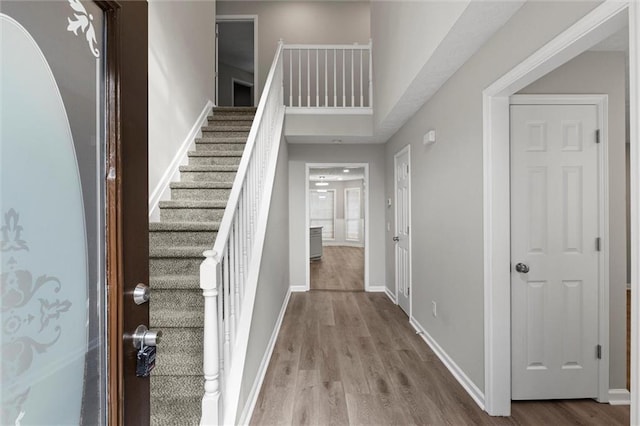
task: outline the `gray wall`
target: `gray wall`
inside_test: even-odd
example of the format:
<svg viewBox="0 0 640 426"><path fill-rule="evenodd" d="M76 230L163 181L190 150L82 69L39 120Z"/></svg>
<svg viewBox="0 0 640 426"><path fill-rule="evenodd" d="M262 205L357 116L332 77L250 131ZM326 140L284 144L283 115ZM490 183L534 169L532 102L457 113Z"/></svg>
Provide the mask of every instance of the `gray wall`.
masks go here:
<svg viewBox="0 0 640 426"><path fill-rule="evenodd" d="M379 124L386 117L442 41L469 4L468 0L459 1L402 1L371 1L371 32L373 40L374 94L375 125Z"/></svg>
<svg viewBox="0 0 640 426"><path fill-rule="evenodd" d="M369 267L370 286L385 286L385 248L384 244L385 232L385 213L384 190L385 167L384 160L384 145L379 144L345 145L289 144L289 213L290 221L289 229L290 241L289 245L290 261L290 282L292 286L304 286L306 281L306 266L309 260L305 258L306 250L305 237L308 232L306 228L305 207L305 196L306 178L305 163L369 163L369 254L370 258Z"/></svg>
<svg viewBox="0 0 640 426"><path fill-rule="evenodd" d="M484 389L483 241L482 90L584 15L599 3L593 2L527 2L483 47L444 84L441 88L386 144L386 197L393 198L393 155L407 144L411 144L413 243L412 249L413 295L413 314L415 318L464 372L480 389ZM387 281L390 289L394 289L394 254L392 240L387 237ZM429 148L422 145L423 135L432 128L437 130L438 141ZM438 317L434 318L430 313L431 300L438 302ZM393 209L387 209L387 222L394 223Z"/></svg>
<svg viewBox="0 0 640 426"><path fill-rule="evenodd" d="M610 388L621 389L626 387L626 294L627 272L626 185L625 149L626 135L625 90L626 61L624 52L586 52L525 88L519 93L534 94L607 94L609 111L608 118L609 200L610 307Z"/></svg>
<svg viewBox="0 0 640 426"><path fill-rule="evenodd" d="M214 99L215 23L215 2L190 1L150 1L148 9L149 15L149 183L150 192L154 190L208 101Z"/></svg>
<svg viewBox="0 0 640 426"><path fill-rule="evenodd" d="M369 2L361 1L349 1L345 2L329 1L217 1L217 15L258 15L258 63L256 69L258 73L258 86L257 90L261 93L274 57L279 39L284 39L285 43L338 44L349 44L355 42L364 44L368 43L370 36L370 15Z"/></svg>
<svg viewBox="0 0 640 426"><path fill-rule="evenodd" d="M283 137L281 142L267 226L254 309L249 338L244 374L242 381L238 416L242 413L254 383L285 298L289 288L289 259L287 255L289 242L288 165L287 144Z"/></svg>
<svg viewBox="0 0 640 426"><path fill-rule="evenodd" d="M219 92L218 97L218 105L223 106L232 106L232 78L238 80L252 84L254 84L254 74L245 71L233 66L219 62L219 79L218 88Z"/></svg>

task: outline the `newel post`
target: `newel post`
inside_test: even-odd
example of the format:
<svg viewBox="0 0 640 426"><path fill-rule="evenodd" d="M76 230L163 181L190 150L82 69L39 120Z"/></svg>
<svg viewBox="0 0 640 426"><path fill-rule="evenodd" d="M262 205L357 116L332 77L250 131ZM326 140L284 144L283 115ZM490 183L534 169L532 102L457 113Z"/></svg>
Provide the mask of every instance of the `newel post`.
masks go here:
<svg viewBox="0 0 640 426"><path fill-rule="evenodd" d="M205 258L200 267L200 286L203 291L204 301L204 317L203 360L204 388L205 392L202 401L202 410L201 425L220 425L220 378L218 322L218 286L221 281L221 270L215 250L208 250L203 253Z"/></svg>

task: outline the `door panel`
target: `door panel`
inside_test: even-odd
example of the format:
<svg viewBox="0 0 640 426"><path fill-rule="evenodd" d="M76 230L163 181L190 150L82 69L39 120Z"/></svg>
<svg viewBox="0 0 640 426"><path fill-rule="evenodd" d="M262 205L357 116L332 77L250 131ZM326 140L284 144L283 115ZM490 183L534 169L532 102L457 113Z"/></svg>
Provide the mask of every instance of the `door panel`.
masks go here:
<svg viewBox="0 0 640 426"><path fill-rule="evenodd" d="M598 361L596 357L598 330L599 254L595 246L599 232L598 173L599 147L596 141L597 107L593 105L512 105L511 110L511 182L512 336L512 399L596 398L598 394ZM528 272L515 270L520 262L528 267Z"/></svg>
<svg viewBox="0 0 640 426"><path fill-rule="evenodd" d="M398 303L405 312L410 316L410 284L411 280L410 263L410 242L409 238L410 226L410 175L409 170L410 156L408 148L403 150L394 157L395 177L394 181L395 191L395 204L396 208L395 217L395 234L396 284Z"/></svg>
<svg viewBox="0 0 640 426"><path fill-rule="evenodd" d="M148 424L148 379L139 379L132 373L135 362L133 345L122 344L124 329L130 324L148 324L148 307L123 303L137 282L148 282L147 221L147 77L146 2L98 1L3 1L0 7L0 65L0 100L2 113L0 127L0 258L2 386L1 424Z"/></svg>
<svg viewBox="0 0 640 426"><path fill-rule="evenodd" d="M2 116L0 128L2 246L0 253L2 316L2 424L63 424L104 423L106 407L105 268L104 197L105 145L104 128L104 14L94 3L45 2L3 2L0 12L0 51L2 68L0 91Z"/></svg>

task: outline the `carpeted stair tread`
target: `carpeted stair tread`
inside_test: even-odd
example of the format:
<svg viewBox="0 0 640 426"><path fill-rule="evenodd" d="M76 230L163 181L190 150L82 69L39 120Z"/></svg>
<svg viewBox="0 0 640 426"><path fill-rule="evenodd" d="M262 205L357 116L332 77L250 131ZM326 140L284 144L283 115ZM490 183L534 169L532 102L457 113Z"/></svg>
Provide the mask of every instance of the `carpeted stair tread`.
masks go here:
<svg viewBox="0 0 640 426"><path fill-rule="evenodd" d="M232 189L232 182L219 182L197 181L187 181L185 182L174 182L170 183L170 188L173 189Z"/></svg>
<svg viewBox="0 0 640 426"><path fill-rule="evenodd" d="M152 290L178 289L185 290L200 290L200 283L198 275L188 276L174 276L169 275L165 276L156 276L150 278L150 286Z"/></svg>
<svg viewBox="0 0 640 426"><path fill-rule="evenodd" d="M204 232L211 231L219 231L220 222L150 222L149 225L149 232L160 231L200 231ZM213 240L212 243L213 246Z"/></svg>
<svg viewBox="0 0 640 426"><path fill-rule="evenodd" d="M201 391L202 395L189 397L181 396L175 396L159 399L151 402L151 409L150 426L198 426L200 422L202 396L204 393L204 387Z"/></svg>
<svg viewBox="0 0 640 426"><path fill-rule="evenodd" d="M178 395L189 396L202 397L204 393L204 378L200 377L197 379L191 376L181 377L183 376L156 376L152 370L151 377L151 385L152 391L156 391L155 395L162 399L171 398Z"/></svg>
<svg viewBox="0 0 640 426"><path fill-rule="evenodd" d="M234 151L228 150L230 151L222 151L218 152L210 151L190 151L188 154L189 157L242 157L243 151Z"/></svg>
<svg viewBox="0 0 640 426"><path fill-rule="evenodd" d="M197 358L199 353L199 358L202 359L202 349L204 331L202 327L191 327L169 328L164 327L161 345L158 346L158 350L162 353L174 352L178 354L182 353L186 355L190 358ZM187 373L187 375L196 375L202 373L202 365L200 365L199 372L195 372ZM169 374L161 374L161 371L154 369L154 374L161 375L171 375Z"/></svg>
<svg viewBox="0 0 640 426"><path fill-rule="evenodd" d="M247 142L247 138L243 136L203 136L203 137L195 139L196 144L243 144Z"/></svg>
<svg viewBox="0 0 640 426"><path fill-rule="evenodd" d="M248 132L252 129L250 125L243 126L235 125L231 125L229 126L204 126L200 129L204 132Z"/></svg>
<svg viewBox="0 0 640 426"><path fill-rule="evenodd" d="M215 122L236 121L247 121L252 123L255 115L247 114L234 114L228 113L226 114L217 114L212 116L208 116L207 118L209 122Z"/></svg>
<svg viewBox="0 0 640 426"><path fill-rule="evenodd" d="M202 257L204 261L203 252L207 250L211 249L211 247L149 247L149 256L151 259L158 258L193 258Z"/></svg>
<svg viewBox="0 0 640 426"><path fill-rule="evenodd" d="M153 327L159 327L163 329L171 329L175 335L175 327L201 328L203 326L204 304L204 300L201 289L195 288L193 289L158 289L154 293L152 301L151 299L150 322ZM189 332L194 333L191 329Z"/></svg>
<svg viewBox="0 0 640 426"><path fill-rule="evenodd" d="M191 165L187 166L180 166L179 169L180 172L238 172L238 166L228 166L220 165L210 166L198 165L194 166Z"/></svg>
<svg viewBox="0 0 640 426"><path fill-rule="evenodd" d="M172 209L189 209L193 208L200 209L207 209L205 208L216 209L225 208L227 203L226 201L217 200L217 201L188 200L187 200L169 200L165 201L160 201L159 205L161 209L165 208Z"/></svg>
<svg viewBox="0 0 640 426"><path fill-rule="evenodd" d="M216 112L251 112L255 113L257 111L257 107L241 107L221 106L217 106L213 108L214 114L214 116Z"/></svg>

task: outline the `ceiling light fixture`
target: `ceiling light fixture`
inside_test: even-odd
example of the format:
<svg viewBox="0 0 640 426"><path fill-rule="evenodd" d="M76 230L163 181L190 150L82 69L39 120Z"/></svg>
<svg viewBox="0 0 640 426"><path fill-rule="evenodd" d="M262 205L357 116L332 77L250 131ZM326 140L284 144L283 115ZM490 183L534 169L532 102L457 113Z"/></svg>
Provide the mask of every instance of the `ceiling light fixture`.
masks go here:
<svg viewBox="0 0 640 426"><path fill-rule="evenodd" d="M316 182L315 185L318 186L327 186L330 184L327 182Z"/></svg>
<svg viewBox="0 0 640 426"><path fill-rule="evenodd" d="M328 191L325 189L324 189L315 190L319 193L325 193Z"/></svg>
<svg viewBox="0 0 640 426"><path fill-rule="evenodd" d="M343 168L343 173L349 173L350 171L350 169L345 168L344 170Z"/></svg>

